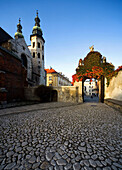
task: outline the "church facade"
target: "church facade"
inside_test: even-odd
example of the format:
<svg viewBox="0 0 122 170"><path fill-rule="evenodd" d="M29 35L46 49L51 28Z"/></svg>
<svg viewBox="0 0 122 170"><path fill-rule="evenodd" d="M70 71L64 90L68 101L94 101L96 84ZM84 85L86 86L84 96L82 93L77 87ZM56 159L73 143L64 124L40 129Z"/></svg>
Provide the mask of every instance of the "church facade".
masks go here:
<svg viewBox="0 0 122 170"><path fill-rule="evenodd" d="M22 33L22 27L19 18L19 22L17 25L17 31L15 34L15 39L12 38L7 40L7 41L1 43L1 46L9 50L20 58L23 66L27 71L27 81L29 86L37 86L41 84L46 85L46 73L44 69L44 46L45 40L44 40L42 31L40 27L40 20L38 16L38 11L35 20L35 26L34 26L32 31L32 35L30 35L31 45L29 46L28 47L26 43L24 37Z"/></svg>
<svg viewBox="0 0 122 170"><path fill-rule="evenodd" d="M0 98L0 103L4 98L4 101L18 101L24 98L24 87L37 86L41 84L46 85L46 72L44 69L44 46L45 40L44 40L42 31L40 27L40 20L38 16L38 11L37 14L35 18L35 26L34 26L32 31L32 35L30 35L31 45L27 46L26 42L22 33L22 27L20 19L19 18L19 22L17 25L17 31L15 34L14 38L13 38L5 31L0 27L0 78L0 82L1 80L0 87L0 96L2 96L1 100ZM16 94L18 95L13 95Z"/></svg>

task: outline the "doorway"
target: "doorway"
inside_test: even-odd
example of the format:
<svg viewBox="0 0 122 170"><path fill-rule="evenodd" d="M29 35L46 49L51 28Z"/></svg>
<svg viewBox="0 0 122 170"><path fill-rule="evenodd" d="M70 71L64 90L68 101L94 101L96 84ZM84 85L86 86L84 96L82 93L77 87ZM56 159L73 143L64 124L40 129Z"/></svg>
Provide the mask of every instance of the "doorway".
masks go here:
<svg viewBox="0 0 122 170"><path fill-rule="evenodd" d="M100 80L99 80L92 78L93 79L88 79L88 78L83 81L82 82L82 92L83 102L100 102L104 103L104 78L102 75Z"/></svg>

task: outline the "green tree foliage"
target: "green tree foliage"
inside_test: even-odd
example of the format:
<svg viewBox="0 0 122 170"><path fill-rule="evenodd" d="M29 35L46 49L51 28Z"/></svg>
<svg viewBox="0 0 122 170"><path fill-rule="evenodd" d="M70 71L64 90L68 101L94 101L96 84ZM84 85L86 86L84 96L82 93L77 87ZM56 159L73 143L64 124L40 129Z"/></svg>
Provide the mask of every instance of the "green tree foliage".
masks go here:
<svg viewBox="0 0 122 170"><path fill-rule="evenodd" d="M77 70L76 68L76 75L74 75L73 80L73 82L78 81L82 81L84 79L88 78L92 79L93 78L100 79L102 75L106 77L108 82L107 85L109 85L110 80L112 76L110 75L114 75L114 66L112 64L105 62L103 62L102 55L98 52L90 52L84 59L80 65L79 66Z"/></svg>

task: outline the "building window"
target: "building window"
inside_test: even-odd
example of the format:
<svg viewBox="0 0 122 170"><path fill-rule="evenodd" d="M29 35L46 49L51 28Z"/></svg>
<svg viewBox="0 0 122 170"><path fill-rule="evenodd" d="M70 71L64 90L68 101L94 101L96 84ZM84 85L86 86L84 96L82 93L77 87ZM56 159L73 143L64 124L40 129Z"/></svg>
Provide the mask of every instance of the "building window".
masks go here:
<svg viewBox="0 0 122 170"><path fill-rule="evenodd" d="M38 41L38 48L40 48L40 43Z"/></svg>
<svg viewBox="0 0 122 170"><path fill-rule="evenodd" d="M40 64L40 61L37 62Z"/></svg>
<svg viewBox="0 0 122 170"><path fill-rule="evenodd" d="M38 53L38 58L40 58L40 53Z"/></svg>
<svg viewBox="0 0 122 170"><path fill-rule="evenodd" d="M33 58L35 58L35 52L33 52Z"/></svg>
<svg viewBox="0 0 122 170"><path fill-rule="evenodd" d="M35 46L35 42L33 42L33 49Z"/></svg>
<svg viewBox="0 0 122 170"><path fill-rule="evenodd" d="M49 76L49 80L52 80L52 76Z"/></svg>
<svg viewBox="0 0 122 170"><path fill-rule="evenodd" d="M44 60L44 55L42 55L42 60Z"/></svg>
<svg viewBox="0 0 122 170"><path fill-rule="evenodd" d="M44 52L44 46L42 44L42 49Z"/></svg>

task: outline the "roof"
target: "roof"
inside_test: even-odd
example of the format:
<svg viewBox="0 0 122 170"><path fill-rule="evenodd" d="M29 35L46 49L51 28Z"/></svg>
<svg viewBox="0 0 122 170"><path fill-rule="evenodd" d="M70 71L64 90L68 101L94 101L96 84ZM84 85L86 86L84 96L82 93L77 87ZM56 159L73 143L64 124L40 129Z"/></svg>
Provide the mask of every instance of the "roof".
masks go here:
<svg viewBox="0 0 122 170"><path fill-rule="evenodd" d="M0 43L7 41L10 39L13 39L9 34L0 27Z"/></svg>
<svg viewBox="0 0 122 170"><path fill-rule="evenodd" d="M64 76L61 72L57 72L53 69L52 68L48 69L45 69L46 73L56 73L60 76L61 76L65 79L69 81L71 83L68 78Z"/></svg>
<svg viewBox="0 0 122 170"><path fill-rule="evenodd" d="M7 49L1 46L0 45L0 49L11 55L15 57L16 59L21 60L20 58L11 51L10 51Z"/></svg>
<svg viewBox="0 0 122 170"><path fill-rule="evenodd" d="M44 70L48 73L57 73L55 70L51 68L52 69L46 69Z"/></svg>

